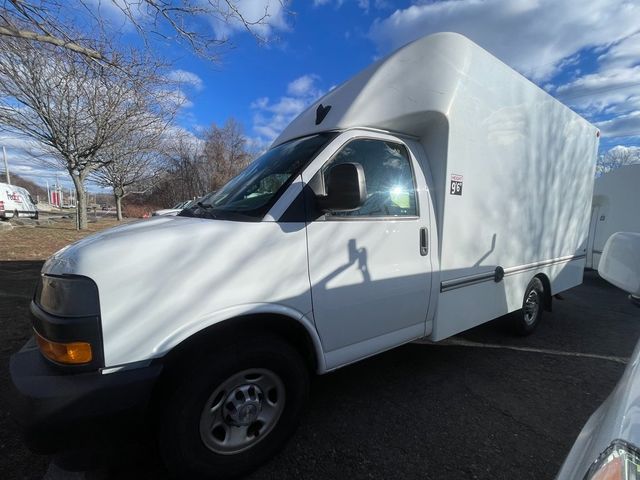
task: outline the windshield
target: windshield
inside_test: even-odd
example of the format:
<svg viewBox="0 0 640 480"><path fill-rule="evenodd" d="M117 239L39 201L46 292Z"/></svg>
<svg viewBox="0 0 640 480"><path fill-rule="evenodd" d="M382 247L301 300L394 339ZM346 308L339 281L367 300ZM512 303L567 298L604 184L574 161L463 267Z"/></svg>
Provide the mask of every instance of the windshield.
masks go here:
<svg viewBox="0 0 640 480"><path fill-rule="evenodd" d="M299 174L302 169L335 134L331 133L322 133L286 142L268 151L254 161L243 171L219 190L203 197L196 205L181 212L180 216L194 216L219 219L253 221L260 221L291 182L294 177Z"/></svg>

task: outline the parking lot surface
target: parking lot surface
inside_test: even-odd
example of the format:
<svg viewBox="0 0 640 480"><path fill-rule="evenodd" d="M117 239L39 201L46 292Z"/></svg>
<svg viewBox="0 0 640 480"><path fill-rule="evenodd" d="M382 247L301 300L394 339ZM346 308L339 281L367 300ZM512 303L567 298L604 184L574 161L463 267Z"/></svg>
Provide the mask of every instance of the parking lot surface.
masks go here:
<svg viewBox="0 0 640 480"><path fill-rule="evenodd" d="M561 295L563 299L554 300L553 313L546 313L538 330L530 337L514 337L499 319L441 344L410 344L314 380L309 408L297 433L279 455L249 478L256 479L324 479L328 478L375 479L402 478L553 479L584 422L610 392L621 374L640 334L640 311L627 302L625 294L601 280L595 272L586 272L584 284ZM28 303L42 262L0 262L0 471L5 479L47 478L164 478L161 462L148 447L130 447L107 466L81 474L70 474L50 466L50 458L31 454L22 446L15 421L7 407L9 399L8 356L25 342L31 332L27 317Z"/></svg>

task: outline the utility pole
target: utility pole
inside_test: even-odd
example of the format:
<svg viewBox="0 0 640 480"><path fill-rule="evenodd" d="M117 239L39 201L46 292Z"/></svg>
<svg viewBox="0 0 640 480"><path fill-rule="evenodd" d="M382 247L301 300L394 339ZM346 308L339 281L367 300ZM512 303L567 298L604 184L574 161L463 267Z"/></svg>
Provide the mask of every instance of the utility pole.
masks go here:
<svg viewBox="0 0 640 480"><path fill-rule="evenodd" d="M4 161L4 165L6 174L6 180L7 184L11 184L10 178L10 174L8 164L5 146L3 144L2 148Z"/></svg>

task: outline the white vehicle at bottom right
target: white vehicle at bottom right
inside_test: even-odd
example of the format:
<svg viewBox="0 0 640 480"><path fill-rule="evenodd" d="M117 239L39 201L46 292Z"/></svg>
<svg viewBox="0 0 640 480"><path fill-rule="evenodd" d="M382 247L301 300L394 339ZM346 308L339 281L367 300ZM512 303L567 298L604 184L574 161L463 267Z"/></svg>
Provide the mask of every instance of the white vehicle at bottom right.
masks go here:
<svg viewBox="0 0 640 480"><path fill-rule="evenodd" d="M623 375L613 391L605 401L590 418L580 433L570 452L561 468L556 480L631 480L640 479L640 341L636 347ZM598 268L601 277L630 294L629 300L640 307L640 233L619 232L612 235L605 245Z"/></svg>

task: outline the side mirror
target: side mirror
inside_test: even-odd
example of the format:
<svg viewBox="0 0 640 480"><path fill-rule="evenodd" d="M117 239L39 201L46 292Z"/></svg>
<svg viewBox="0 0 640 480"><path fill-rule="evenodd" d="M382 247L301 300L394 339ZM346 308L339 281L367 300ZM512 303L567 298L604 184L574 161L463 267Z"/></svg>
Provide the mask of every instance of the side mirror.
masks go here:
<svg viewBox="0 0 640 480"><path fill-rule="evenodd" d="M599 275L606 280L614 285L631 294L631 299L640 306L640 233L619 232L610 236L606 243L599 263L598 270Z"/></svg>
<svg viewBox="0 0 640 480"><path fill-rule="evenodd" d="M354 162L355 163L344 163L333 166L328 172L326 179L326 195L317 198L319 208L324 212L331 212L350 211L355 210L362 206L367 198L367 194L364 171L362 165Z"/></svg>

